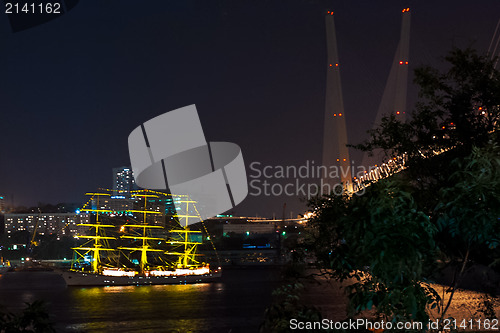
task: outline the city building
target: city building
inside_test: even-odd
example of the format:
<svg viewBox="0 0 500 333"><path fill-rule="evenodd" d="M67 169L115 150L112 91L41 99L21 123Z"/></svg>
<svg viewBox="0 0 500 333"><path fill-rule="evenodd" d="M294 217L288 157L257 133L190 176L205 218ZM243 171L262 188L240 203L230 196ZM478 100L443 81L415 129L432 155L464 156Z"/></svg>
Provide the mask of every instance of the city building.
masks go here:
<svg viewBox="0 0 500 333"><path fill-rule="evenodd" d="M118 168L113 168L113 193L115 196L120 195L128 196L131 190L137 189L133 175L131 167L120 167Z"/></svg>
<svg viewBox="0 0 500 333"><path fill-rule="evenodd" d="M0 214L4 213L5 211L5 196L1 195L0 196Z"/></svg>
<svg viewBox="0 0 500 333"><path fill-rule="evenodd" d="M82 212L86 212L99 211L99 215L113 218L108 222L121 224L124 222L129 222L134 221L142 223L145 216L147 224L165 226L166 218L172 210L172 199L169 197L145 197L138 193L134 193L127 195L105 195L107 194L96 195L90 200L90 206L81 209ZM140 211L144 210L157 213L143 215ZM175 208L171 214L175 214ZM88 208L92 210L85 210Z"/></svg>
<svg viewBox="0 0 500 333"><path fill-rule="evenodd" d="M20 214L5 214L4 219L5 223L4 234L10 234L26 230L31 234L36 230L37 234L42 235L48 235L55 234L60 237L63 236L70 236L74 237L78 234L85 234L89 227L82 226L78 226L78 224L90 222L89 214L85 213L75 214L77 213L22 213Z"/></svg>

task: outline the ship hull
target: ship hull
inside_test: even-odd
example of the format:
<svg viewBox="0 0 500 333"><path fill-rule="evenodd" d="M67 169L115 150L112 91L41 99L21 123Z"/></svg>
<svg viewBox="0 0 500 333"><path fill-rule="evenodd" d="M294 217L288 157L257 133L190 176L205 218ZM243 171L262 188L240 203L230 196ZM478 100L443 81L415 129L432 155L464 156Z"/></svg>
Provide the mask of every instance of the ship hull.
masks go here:
<svg viewBox="0 0 500 333"><path fill-rule="evenodd" d="M179 284L188 284L212 282L220 278L221 276L221 272L216 272L200 275L165 276L136 276L132 277L124 276L113 276L71 271L64 271L59 273L63 278L68 286L123 286L156 285Z"/></svg>

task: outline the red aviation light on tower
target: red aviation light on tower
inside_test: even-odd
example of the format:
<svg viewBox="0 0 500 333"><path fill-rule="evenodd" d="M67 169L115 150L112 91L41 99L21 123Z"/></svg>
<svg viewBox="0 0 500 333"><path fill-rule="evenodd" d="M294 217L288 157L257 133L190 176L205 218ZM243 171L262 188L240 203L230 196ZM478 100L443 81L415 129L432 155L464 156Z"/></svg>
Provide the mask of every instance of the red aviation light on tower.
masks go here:
<svg viewBox="0 0 500 333"><path fill-rule="evenodd" d="M327 72L326 79L325 117L323 137L323 165L328 167L336 165L337 167L340 162L344 167L349 159L349 151L347 146L347 130L345 120L345 114L342 97L342 86L340 76L340 65L334 19L334 12L330 10L324 10L324 17L326 32L326 45L327 57L326 68ZM350 168L347 168L347 172L343 171L340 176L340 182L343 188L347 191L352 191L352 176ZM323 183L328 184L330 189L334 188L339 182L335 179L323 174ZM324 191L327 186L322 188ZM345 157L346 161L342 161Z"/></svg>

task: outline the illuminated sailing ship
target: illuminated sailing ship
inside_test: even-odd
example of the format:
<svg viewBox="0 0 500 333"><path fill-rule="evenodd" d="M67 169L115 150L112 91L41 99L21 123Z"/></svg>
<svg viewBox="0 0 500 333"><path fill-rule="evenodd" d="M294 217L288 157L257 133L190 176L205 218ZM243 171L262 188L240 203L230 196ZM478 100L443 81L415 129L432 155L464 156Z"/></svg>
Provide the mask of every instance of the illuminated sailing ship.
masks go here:
<svg viewBox="0 0 500 333"><path fill-rule="evenodd" d="M88 234L76 236L87 241L80 246L73 248L74 252L71 269L60 273L68 285L84 286L97 285L139 285L196 283L213 281L221 276L220 266L217 270L210 269L209 264L202 262L196 251L198 246L202 244L202 232L188 229L189 219L196 210L195 203L186 197L176 197L148 190L133 191L131 202L143 202L141 209L134 209L133 204L118 211L102 205L102 202L111 196L106 193L87 193L92 197L80 211L95 213L95 222L78 225L89 229ZM162 212L158 208L148 207L148 199L152 202L161 197L169 199L185 205L185 212L177 212L171 217L175 226L168 228L149 217L153 216L161 216ZM142 224L133 218L138 216L142 216ZM123 219L112 219L120 215Z"/></svg>

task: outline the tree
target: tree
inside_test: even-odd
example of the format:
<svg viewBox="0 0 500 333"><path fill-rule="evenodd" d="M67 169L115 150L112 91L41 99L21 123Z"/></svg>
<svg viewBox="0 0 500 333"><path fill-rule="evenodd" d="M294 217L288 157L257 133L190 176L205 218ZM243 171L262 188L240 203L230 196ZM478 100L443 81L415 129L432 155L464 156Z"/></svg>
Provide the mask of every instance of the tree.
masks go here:
<svg viewBox="0 0 500 333"><path fill-rule="evenodd" d="M490 263L499 259L500 223L500 146L495 143L491 143L482 148L473 148L471 155L464 159L455 159L452 163L456 171L449 176L450 186L445 186L437 193L432 193L437 203L430 212L424 212L423 208L427 202L418 202L413 194L415 189L406 179L406 175L399 174L370 185L363 196L324 196L310 201L314 216L309 223L313 234L307 247L316 254L318 267L325 269L333 277L341 281L347 280L352 282L347 286L350 316L374 308L378 317L391 321L413 321L428 322L428 308L439 311L441 319L445 318L455 292L467 270L475 261L489 258ZM448 289L448 299L446 303L430 285L437 273L446 267L455 267L455 277Z"/></svg>
<svg viewBox="0 0 500 333"><path fill-rule="evenodd" d="M464 50L454 48L445 58L449 68L443 72L429 66L424 66L416 69L414 82L420 87L419 100L409 122L403 124L392 115L383 117L382 121L378 128L369 131L371 138L361 144L354 146L364 151L370 151L380 148L393 155L407 154L411 161L419 160L435 156L434 152L463 146L467 148L469 153L472 146L482 147L488 142L490 133L498 128L500 113L500 72L494 68L494 61L485 56L479 56L475 50L468 48Z"/></svg>
<svg viewBox="0 0 500 333"><path fill-rule="evenodd" d="M449 262L460 263L457 267L456 277L452 283L451 292L448 303L441 312L444 317L455 292L466 271L467 265L471 263L475 253L475 258L484 256L488 249L493 250L497 249L500 243L500 148L496 143L492 143L483 148L473 148L472 154L463 161L459 160L453 161L461 166L458 170L449 177L453 180L454 185L448 188L443 188L440 192L440 202L437 206L435 212L436 225L441 234L441 251L449 258Z"/></svg>
<svg viewBox="0 0 500 333"><path fill-rule="evenodd" d="M414 82L420 86L420 100L409 122L401 123L393 116L384 117L379 127L371 132L370 139L356 147L365 151L383 148L389 157L405 154L408 158L408 167L405 171L371 185L363 196L341 197L327 196L315 199L309 202L316 215L311 222L314 232L313 240L309 245L317 255L319 267L328 269L331 275L339 279L356 278L348 288L352 314L374 307L379 315L389 320L425 320L427 316L426 308L440 308L442 319L447 312L455 291L466 271L473 261L486 258L491 262L498 260L500 225L500 149L498 136L500 95L500 73L493 67L493 61L471 49L454 49L445 58L449 67L442 72L428 66L416 69ZM438 294L427 282L432 280L435 273L443 268L440 261L455 268L455 278L451 285L449 301L445 304Z"/></svg>
<svg viewBox="0 0 500 333"><path fill-rule="evenodd" d="M437 301L436 296L425 282L436 251L434 237L437 230L426 214L419 210L411 194L405 190L404 185L397 178L373 184L364 196L343 197L329 196L318 198L311 202L316 212L309 225L317 232L311 247L316 253L321 267L331 269L331 275L342 281L352 277L356 281L347 287L350 302L348 307L352 316L375 306L378 315L389 321L416 320L426 322L428 318L425 307L429 304Z"/></svg>
<svg viewBox="0 0 500 333"><path fill-rule="evenodd" d="M420 96L424 99L419 105L418 111L415 115L413 123L421 139L431 140L433 134L445 139L442 144L452 147L463 145L469 148L473 146L483 147L489 140L489 133L496 129L500 114L499 110L500 100L500 73L495 69L494 61L485 56L479 56L475 50L469 48L462 50L454 48L444 59L451 65L447 72L441 73L435 69L427 66L415 70L415 81L420 87ZM428 122L426 112L433 116L434 122ZM433 125L441 120L441 127L436 129ZM432 125L428 128L433 131L428 134L425 130L428 124Z"/></svg>
<svg viewBox="0 0 500 333"><path fill-rule="evenodd" d="M353 147L369 152L378 149L383 149L388 157L407 155L409 168L406 173L409 180L420 190L438 191L440 187L448 181L450 161L456 158L463 158L469 155L473 146L484 147L491 137L491 133L498 129L500 114L500 72L494 68L494 61L485 56L479 56L475 50L468 48L464 50L454 48L445 58L447 68L443 72L428 66L416 68L414 81L419 87L419 101L408 122L404 123L397 120L394 115L385 116L377 128L369 131L370 138L364 142ZM434 207L435 202L429 201L429 207Z"/></svg>
<svg viewBox="0 0 500 333"><path fill-rule="evenodd" d="M32 303L26 303L26 307L21 314L6 313L0 310L0 332L4 332L8 333L15 332L25 332L48 333L56 332L51 322L48 314L42 301L37 300Z"/></svg>

